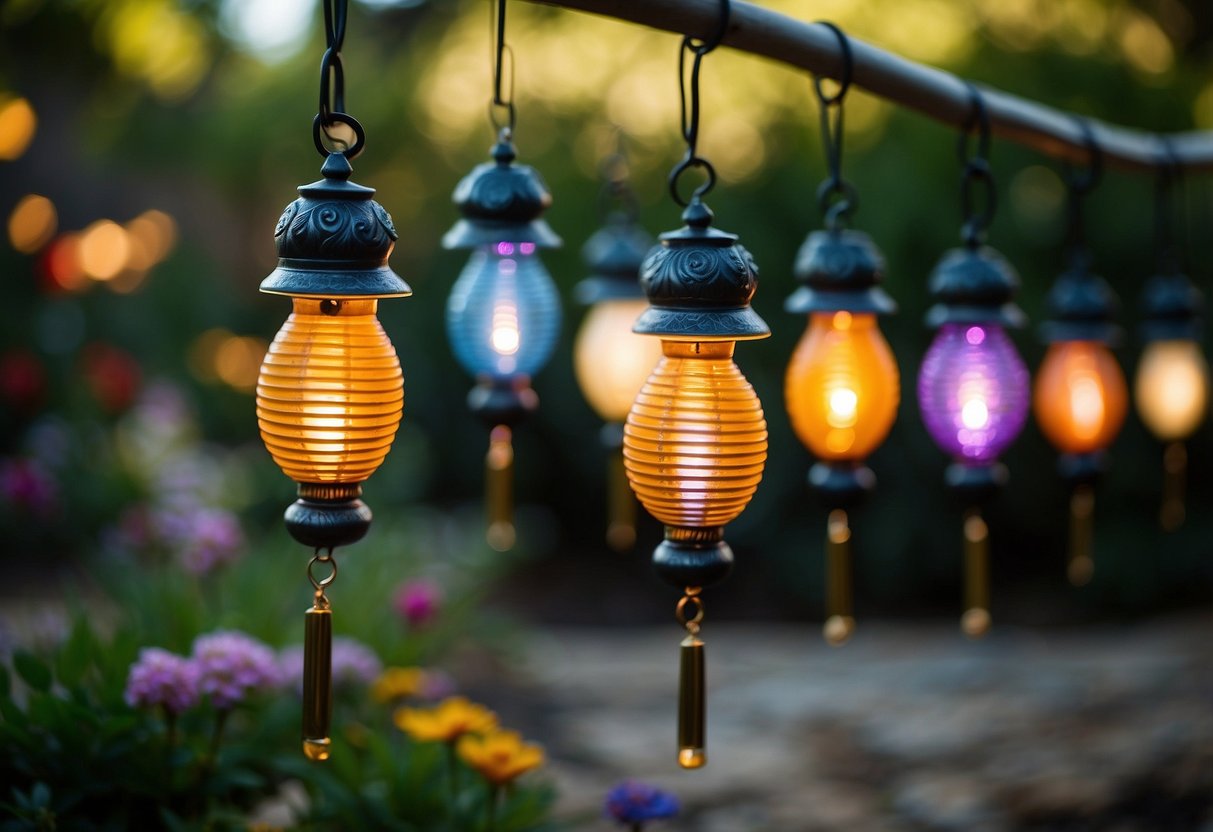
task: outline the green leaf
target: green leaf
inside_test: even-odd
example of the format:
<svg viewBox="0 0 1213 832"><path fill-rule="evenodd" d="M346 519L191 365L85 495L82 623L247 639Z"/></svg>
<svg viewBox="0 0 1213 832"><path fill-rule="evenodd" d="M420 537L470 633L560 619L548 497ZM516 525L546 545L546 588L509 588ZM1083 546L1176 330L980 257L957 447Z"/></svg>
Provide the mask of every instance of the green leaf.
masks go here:
<svg viewBox="0 0 1213 832"><path fill-rule="evenodd" d="M45 692L50 689L52 682L52 675L49 668L32 654L26 651L19 651L13 654L13 666L17 673L28 686L36 691Z"/></svg>
<svg viewBox="0 0 1213 832"><path fill-rule="evenodd" d="M91 665L93 656L97 651L96 640L85 617L79 617L75 622L69 637L60 650L56 662L57 676L64 685L71 687L78 685L83 680Z"/></svg>
<svg viewBox="0 0 1213 832"><path fill-rule="evenodd" d="M7 669L2 665L0 665L0 698L8 699L11 695L11 677Z"/></svg>
<svg viewBox="0 0 1213 832"><path fill-rule="evenodd" d="M40 781L35 784L31 791L31 802L33 807L41 809L49 806L51 797L51 791L49 787L46 783Z"/></svg>

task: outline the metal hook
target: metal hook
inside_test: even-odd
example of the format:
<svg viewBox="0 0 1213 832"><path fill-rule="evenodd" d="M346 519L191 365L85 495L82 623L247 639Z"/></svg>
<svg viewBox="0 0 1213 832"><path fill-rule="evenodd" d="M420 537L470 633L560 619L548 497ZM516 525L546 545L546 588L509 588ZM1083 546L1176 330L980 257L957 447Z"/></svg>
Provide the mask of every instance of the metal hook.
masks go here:
<svg viewBox="0 0 1213 832"><path fill-rule="evenodd" d="M814 87L820 103L823 107L833 105L841 105L842 101L851 85L853 73L853 54L848 38L837 25L829 21L820 20L816 23L830 29L838 40L840 48L841 71L837 81L840 88L831 96L825 95L822 86L822 80L820 76L814 76Z"/></svg>
<svg viewBox="0 0 1213 832"><path fill-rule="evenodd" d="M710 39L696 39L689 35L685 37L683 42L684 46L701 56L710 52L720 45L727 33L731 16L731 7L730 0L721 0L720 9L720 19L718 29Z"/></svg>
<svg viewBox="0 0 1213 832"><path fill-rule="evenodd" d="M976 85L966 81L971 103L971 111L958 140L958 154L963 167L961 182L962 239L966 246L973 248L980 246L997 209L997 196L996 187L989 161L991 141L989 116L982 93ZM983 188L985 197L983 209L979 212L974 209L973 185L979 185ZM977 134L975 152L970 155L969 138L975 129Z"/></svg>

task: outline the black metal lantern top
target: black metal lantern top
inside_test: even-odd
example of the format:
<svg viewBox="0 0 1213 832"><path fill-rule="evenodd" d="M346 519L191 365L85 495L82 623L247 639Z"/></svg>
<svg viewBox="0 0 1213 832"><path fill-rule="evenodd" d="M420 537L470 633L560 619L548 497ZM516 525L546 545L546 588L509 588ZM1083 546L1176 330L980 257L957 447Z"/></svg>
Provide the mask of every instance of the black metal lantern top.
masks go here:
<svg viewBox="0 0 1213 832"><path fill-rule="evenodd" d="M452 197L463 216L443 237L442 246L447 249L470 248L499 242L530 243L543 248L559 247L563 242L540 216L551 204L552 198L541 176L532 166L514 164L516 150L510 139L508 129L503 129L496 144L491 151L494 161L480 164L458 183Z"/></svg>
<svg viewBox="0 0 1213 832"><path fill-rule="evenodd" d="M640 269L653 243L652 236L640 226L629 212L619 211L611 214L604 225L589 238L582 249L582 258L591 273L574 287L574 297L579 304L588 305L608 300L617 300L644 297L638 280Z"/></svg>
<svg viewBox="0 0 1213 832"><path fill-rule="evenodd" d="M1026 325L1026 315L1012 300L1019 286L1019 277L1011 264L997 251L989 246L968 245L945 252L929 278L929 291L936 303L927 310L926 325L934 329L949 323L989 324L1018 328Z"/></svg>
<svg viewBox="0 0 1213 832"><path fill-rule="evenodd" d="M322 167L323 179L298 188L300 197L286 207L274 230L279 265L260 285L261 292L299 297L327 298L340 297L404 297L412 294L411 287L388 266L388 259L398 236L388 212L372 198L376 190L348 181L353 169L344 153L329 153Z"/></svg>
<svg viewBox="0 0 1213 832"><path fill-rule="evenodd" d="M1070 268L1057 278L1046 297L1047 320L1040 325L1040 337L1046 343L1069 341L1096 341L1110 346L1121 339L1121 328L1113 321L1119 306L1118 298L1106 280L1090 271L1085 251L1079 251L1073 256Z"/></svg>
<svg viewBox="0 0 1213 832"><path fill-rule="evenodd" d="M769 337L769 327L748 304L756 290L758 269L749 252L739 244L737 235L711 228L712 211L696 197L682 214L684 228L660 235L660 242L650 251L641 268L640 282L651 304L632 327L635 333L663 336L690 336L704 340L747 340Z"/></svg>
<svg viewBox="0 0 1213 832"><path fill-rule="evenodd" d="M1147 283L1142 298L1143 319L1141 326L1141 338L1147 342L1165 340L1199 340L1203 334L1201 316L1204 304L1202 292L1181 272L1154 275Z"/></svg>
<svg viewBox="0 0 1213 832"><path fill-rule="evenodd" d="M892 314L897 308L895 301L878 285L883 276L884 258L869 236L862 232L837 228L811 232L801 247L795 260L794 275L803 284L785 302L785 310L794 313L845 311L859 313Z"/></svg>

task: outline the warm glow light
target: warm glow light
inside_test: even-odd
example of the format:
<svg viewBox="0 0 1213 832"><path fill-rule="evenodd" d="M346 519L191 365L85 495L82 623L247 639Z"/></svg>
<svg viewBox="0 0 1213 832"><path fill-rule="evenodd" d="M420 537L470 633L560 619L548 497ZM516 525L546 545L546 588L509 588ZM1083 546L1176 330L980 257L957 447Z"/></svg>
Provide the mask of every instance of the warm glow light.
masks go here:
<svg viewBox="0 0 1213 832"><path fill-rule="evenodd" d="M81 266L79 253L80 243L80 235L76 233L61 234L44 252L42 262L46 276L57 287L66 291L73 291L81 288L87 280Z"/></svg>
<svg viewBox="0 0 1213 832"><path fill-rule="evenodd" d="M117 276L126 265L130 250L130 244L125 230L112 220L99 220L90 225L81 235L79 247L79 263L85 275L99 281L108 281Z"/></svg>
<svg viewBox="0 0 1213 832"><path fill-rule="evenodd" d="M500 304L494 308L492 319L492 326L490 341L492 348L499 356L512 356L519 350L520 336L518 326L518 317L516 308L510 304Z"/></svg>
<svg viewBox="0 0 1213 832"><path fill-rule="evenodd" d="M963 390L959 397L963 403L961 411L961 420L966 429L973 430L979 430L985 428L989 420L989 413L987 405L980 394L967 396Z"/></svg>
<svg viewBox="0 0 1213 832"><path fill-rule="evenodd" d="M689 528L720 527L735 518L750 501L761 479L767 451L767 429L758 397L732 360L734 342L690 342L663 340L663 357L639 393L626 422L624 444L625 467L631 487L647 510L666 526Z"/></svg>
<svg viewBox="0 0 1213 832"><path fill-rule="evenodd" d="M17 159L23 155L32 140L36 130L37 120L34 110L29 101L24 98L16 98L0 103L0 160L9 161Z"/></svg>
<svg viewBox="0 0 1213 832"><path fill-rule="evenodd" d="M370 476L386 458L400 422L403 404L403 379L395 351L375 315L378 301L373 298L335 301L295 298L293 311L267 352L257 383L257 412L262 438L277 464L295 481L310 483L358 483ZM251 345L245 342L238 348L247 352ZM216 355L218 362L225 347L221 345Z"/></svg>
<svg viewBox="0 0 1213 832"><path fill-rule="evenodd" d="M53 203L45 197L34 194L29 194L21 199L10 214L8 222L8 234L11 245L18 252L29 254L38 251L54 236L57 228L57 214Z"/></svg>
<svg viewBox="0 0 1213 832"><path fill-rule="evenodd" d="M1043 433L1061 452L1075 454L1088 453L1106 448L1119 432L1127 407L1127 390L1123 374L1107 346L1091 341L1067 341L1051 344L1037 376L1033 404L1037 421Z"/></svg>
<svg viewBox="0 0 1213 832"><path fill-rule="evenodd" d="M251 391L255 389L258 379L260 366L267 351L267 344L259 338L243 336L229 336L220 343L215 354L215 373L219 379L232 388L243 391Z"/></svg>
<svg viewBox="0 0 1213 832"><path fill-rule="evenodd" d="M623 422L647 376L662 355L659 339L635 334L631 330L635 321L648 305L644 298L599 301L591 308L578 334L574 349L574 368L578 382L586 398L600 418L607 422Z"/></svg>
<svg viewBox="0 0 1213 832"><path fill-rule="evenodd" d="M1142 353L1135 381L1135 396L1137 409L1143 423L1159 439L1165 442L1179 441L1188 437L1200 426L1206 416L1208 403L1208 366L1197 342L1189 340L1165 340L1148 343Z"/></svg>
<svg viewBox="0 0 1213 832"><path fill-rule="evenodd" d="M167 213L152 209L144 212L127 223L125 227L130 248L127 267L134 270L146 270L160 262L166 257L175 244L177 233L176 222Z"/></svg>
<svg viewBox="0 0 1213 832"><path fill-rule="evenodd" d="M802 442L818 457L833 460L866 458L886 437L895 419L900 393L898 368L887 342L880 332L874 315L839 312L811 314L807 329L790 360L785 381L785 397L793 428Z"/></svg>

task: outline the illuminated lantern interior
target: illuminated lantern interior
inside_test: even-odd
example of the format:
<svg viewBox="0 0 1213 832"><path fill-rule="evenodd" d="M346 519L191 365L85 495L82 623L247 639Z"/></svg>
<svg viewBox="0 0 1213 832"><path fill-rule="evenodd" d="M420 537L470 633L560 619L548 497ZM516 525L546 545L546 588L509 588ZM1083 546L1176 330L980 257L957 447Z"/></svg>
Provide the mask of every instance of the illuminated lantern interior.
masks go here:
<svg viewBox="0 0 1213 832"><path fill-rule="evenodd" d="M1110 445L1122 426L1127 408L1127 388L1123 373L1110 351L1104 344L1094 341L1059 341L1050 345L1036 379L1033 405L1037 422L1047 439L1064 454L1086 454L1101 450Z"/></svg>

